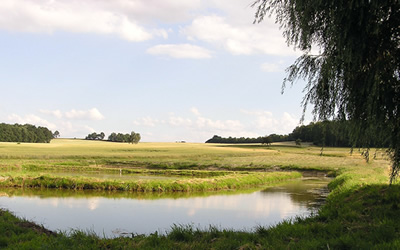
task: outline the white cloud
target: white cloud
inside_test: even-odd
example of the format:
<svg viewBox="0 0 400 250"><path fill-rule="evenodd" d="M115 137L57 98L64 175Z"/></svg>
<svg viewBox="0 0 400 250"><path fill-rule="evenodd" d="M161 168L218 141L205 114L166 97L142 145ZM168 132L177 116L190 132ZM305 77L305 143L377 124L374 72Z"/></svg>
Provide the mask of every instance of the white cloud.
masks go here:
<svg viewBox="0 0 400 250"><path fill-rule="evenodd" d="M169 23L185 21L192 16L191 11L192 12L200 8L205 2L201 0L165 0L161 1L157 0L112 0L114 1L106 0L80 0L80 2L85 2L95 8L99 8L108 10L112 12L121 13L142 22L151 22L155 20ZM72 2L69 0L62 0L68 2Z"/></svg>
<svg viewBox="0 0 400 250"><path fill-rule="evenodd" d="M30 124L38 126L43 126L48 128L51 130L57 129L55 128L58 127L54 124L40 117L33 114L25 115L27 116L22 117L16 114L12 114L8 116L8 120L13 123L26 124Z"/></svg>
<svg viewBox="0 0 400 250"><path fill-rule="evenodd" d="M65 117L70 119L87 120L100 120L104 119L104 117L97 108L93 108L89 110L78 110L72 109L71 111L65 112Z"/></svg>
<svg viewBox="0 0 400 250"><path fill-rule="evenodd" d="M181 58L196 59L202 59L211 58L211 51L201 47L189 44L164 44L160 45L157 45L148 49L147 53L154 55L165 55L174 58L178 58L183 59Z"/></svg>
<svg viewBox="0 0 400 250"><path fill-rule="evenodd" d="M263 63L261 66L261 70L265 72L281 72L282 70L281 66L279 64L269 63Z"/></svg>
<svg viewBox="0 0 400 250"><path fill-rule="evenodd" d="M274 133L279 134L289 134L295 127L299 125L299 118L286 112L279 116L275 116L272 112L265 110L247 110L243 109L236 115L237 119L214 119L203 115L196 107L190 109L192 114L195 114L195 118L190 114L191 118L171 113L168 114L167 122L149 117L141 118L133 123L139 126L143 126L143 134L148 134L145 140L156 141L169 141L184 140L194 142L203 142L215 135L226 137L249 137L253 138ZM156 130L151 130L153 126L149 126L151 121L156 121ZM170 132L160 134L159 131L168 131Z"/></svg>
<svg viewBox="0 0 400 250"><path fill-rule="evenodd" d="M157 35L165 36L165 32L160 33L160 29L151 30L147 29L136 20L129 12L124 11L123 7L128 5L135 11L135 2L127 1L117 1L112 5L106 1L96 1L92 0L72 1L67 0L51 1L39 0L35 1L31 0L2 0L0 3L0 28L12 31L50 33L57 31L79 32L116 35L124 39L135 42L148 40Z"/></svg>
<svg viewBox="0 0 400 250"><path fill-rule="evenodd" d="M198 109L194 107L193 106L190 110L193 114L197 116L201 116L201 115Z"/></svg>
<svg viewBox="0 0 400 250"><path fill-rule="evenodd" d="M93 109L85 110L77 110L73 109L70 111L64 112L64 113L59 110L40 110L41 113L55 117L59 119L64 118L79 120L79 119L84 120L100 120L104 119L104 117L97 108L91 108Z"/></svg>
<svg viewBox="0 0 400 250"><path fill-rule="evenodd" d="M48 33L59 31L102 34L116 36L129 41L139 42L144 41L157 37L167 39L169 33L175 25L190 24L181 29L181 33L189 40L200 40L226 50L235 55L267 54L274 55L294 55L293 50L287 47L278 25L274 23L274 18L266 18L261 24L253 24L255 8L250 8L252 1L210 0L162 0L82 0L78 1L64 0L1 0L0 5L0 29L23 32ZM152 54L160 54L178 58L211 58L211 52L204 48L187 44L163 44L151 48L147 51Z"/></svg>
<svg viewBox="0 0 400 250"><path fill-rule="evenodd" d="M174 116L170 116L172 117L169 117L169 124L173 126L191 126L192 124L192 123L191 119Z"/></svg>
<svg viewBox="0 0 400 250"><path fill-rule="evenodd" d="M71 137L84 136L90 133L96 132L100 132L88 125L82 124L80 124L76 122L72 123L73 122L67 121L61 120L61 121L57 123L57 129L60 133L62 138L63 137Z"/></svg>
<svg viewBox="0 0 400 250"><path fill-rule="evenodd" d="M209 118L202 117L198 117L196 123L198 128L203 129L209 130L230 131L235 131L243 129L243 126L241 122L237 120L228 120L224 121L220 120L213 120Z"/></svg>
<svg viewBox="0 0 400 250"><path fill-rule="evenodd" d="M249 110L241 109L240 112L247 115L260 116L271 116L273 115L272 112L268 111L258 110Z"/></svg>
<svg viewBox="0 0 400 250"><path fill-rule="evenodd" d="M85 126L82 126L82 128L90 132L91 133L95 132L97 131L93 128L87 125L83 125Z"/></svg>
<svg viewBox="0 0 400 250"><path fill-rule="evenodd" d="M253 117L251 119L253 126L257 128L260 131L264 131L264 134L269 134L273 133L284 134L290 133L295 127L299 125L299 118L286 112L285 111L281 117L275 117L272 112L266 111L255 111L241 110L242 113Z"/></svg>
<svg viewBox="0 0 400 250"><path fill-rule="evenodd" d="M59 110L52 110L54 111L48 110L40 110L41 113L53 116L59 119L63 117L63 115L61 111Z"/></svg>
<svg viewBox="0 0 400 250"><path fill-rule="evenodd" d="M287 47L284 39L277 25L273 23L273 21L266 19L263 24L252 24L250 20L243 20L243 23L235 23L231 18L214 15L209 15L207 16L200 16L194 19L190 25L182 29L181 32L190 40L201 40L222 48L236 55L248 55L262 53L262 54L277 55L293 55L295 54L293 50Z"/></svg>
<svg viewBox="0 0 400 250"><path fill-rule="evenodd" d="M158 119L154 119L148 116L149 117L144 117L140 119L133 122L133 124L137 125L137 126L154 127L159 123L159 121Z"/></svg>

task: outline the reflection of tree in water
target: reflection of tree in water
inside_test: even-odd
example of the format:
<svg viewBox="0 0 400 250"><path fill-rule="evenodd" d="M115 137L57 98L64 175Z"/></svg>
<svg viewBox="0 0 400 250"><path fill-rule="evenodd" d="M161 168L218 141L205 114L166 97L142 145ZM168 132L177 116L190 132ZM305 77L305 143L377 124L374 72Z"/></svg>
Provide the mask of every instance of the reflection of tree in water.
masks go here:
<svg viewBox="0 0 400 250"><path fill-rule="evenodd" d="M290 196L293 203L303 206L305 206L310 209L315 209L321 206L326 199L329 192L327 185L330 181L327 179L308 179L302 180L294 181L284 185L280 186L267 188L261 191L261 194L267 195L274 194L279 194L284 193Z"/></svg>
<svg viewBox="0 0 400 250"><path fill-rule="evenodd" d="M168 192L164 193L152 192L134 192L118 191L96 190L73 190L57 189L35 188L29 188L25 189L21 188L0 188L0 196L16 197L21 196L30 197L51 198L73 198L84 199L100 197L115 199L134 199L145 200L168 199L175 199L201 197L206 197L218 195L227 195L250 194L260 190L260 188L211 192ZM276 194L284 194L289 196L293 203L301 206L305 206L310 209L318 208L325 200L328 191L327 187L328 179L322 179L308 179L289 182L283 185L267 188L261 191L261 194L267 195Z"/></svg>
<svg viewBox="0 0 400 250"><path fill-rule="evenodd" d="M178 199L183 198L206 197L220 195L250 194L260 190L259 186L258 188L244 189L201 192L141 192L120 191L102 190L80 190L45 188L0 188L0 196L11 197L29 197L52 198L79 198L83 199L100 197L104 198L121 199L121 198L132 199L154 200L159 199Z"/></svg>

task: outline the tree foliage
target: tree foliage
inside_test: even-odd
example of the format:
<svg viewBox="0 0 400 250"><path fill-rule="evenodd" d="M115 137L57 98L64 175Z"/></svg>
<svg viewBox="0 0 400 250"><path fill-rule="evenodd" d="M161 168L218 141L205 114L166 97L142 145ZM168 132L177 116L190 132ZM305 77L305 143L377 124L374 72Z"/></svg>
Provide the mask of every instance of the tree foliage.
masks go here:
<svg viewBox="0 0 400 250"><path fill-rule="evenodd" d="M294 140L299 139L304 142L311 142L315 145L319 146L342 147L358 147L361 145L354 145L352 139L351 135L352 125L350 121L344 121L336 120L334 121L311 122L310 124L296 127L293 131L289 136ZM370 147L378 147L383 146L379 139L379 141L370 140ZM383 144L387 148L388 144Z"/></svg>
<svg viewBox="0 0 400 250"><path fill-rule="evenodd" d="M108 136L108 141L117 142L126 142L134 144L137 144L141 139L141 137L139 133L135 133L133 130L130 134L116 133L115 132L111 133L109 137Z"/></svg>
<svg viewBox="0 0 400 250"><path fill-rule="evenodd" d="M400 172L400 19L400 0L334 0L330 1L320 0L257 0L254 4L257 8L255 16L255 22L260 22L268 15L275 16L276 22L280 24L288 43L301 50L303 54L288 69L288 74L284 81L283 87L288 83L293 84L297 79L302 78L306 80L305 94L302 104L305 110L308 104L313 104L313 113L316 119L323 120L336 118L351 121L351 131L352 143L360 145L367 148L371 146L371 141L389 145L388 152L392 160L390 183L394 181ZM318 48L319 53L312 55L312 48Z"/></svg>
<svg viewBox="0 0 400 250"><path fill-rule="evenodd" d="M85 139L88 140L103 140L105 138L105 134L102 132L98 134L99 133L94 132L90 134L87 135Z"/></svg>
<svg viewBox="0 0 400 250"><path fill-rule="evenodd" d="M256 143L267 144L267 145L274 142L278 142L289 141L293 139L287 135L283 135L271 134L268 136L262 136L255 138L251 138L239 137L241 138L234 137L230 137L226 138L216 135L215 135L210 139L205 142L207 143L227 143L231 144L240 143Z"/></svg>
<svg viewBox="0 0 400 250"><path fill-rule="evenodd" d="M48 128L44 127L37 127L33 125L27 124L23 125L17 124L12 125L10 124L0 123L0 141L5 142L18 142L41 143L49 143L53 138L53 134Z"/></svg>
<svg viewBox="0 0 400 250"><path fill-rule="evenodd" d="M136 144L141 140L141 137L139 133L135 133L133 130L130 134L116 133L114 132L109 135L107 139L108 141L115 142L125 142L129 143ZM104 140L105 136L105 135L103 132L99 133L94 132L90 134L84 139L89 140Z"/></svg>
<svg viewBox="0 0 400 250"><path fill-rule="evenodd" d="M53 134L53 138L59 138L60 137L60 133L57 129Z"/></svg>

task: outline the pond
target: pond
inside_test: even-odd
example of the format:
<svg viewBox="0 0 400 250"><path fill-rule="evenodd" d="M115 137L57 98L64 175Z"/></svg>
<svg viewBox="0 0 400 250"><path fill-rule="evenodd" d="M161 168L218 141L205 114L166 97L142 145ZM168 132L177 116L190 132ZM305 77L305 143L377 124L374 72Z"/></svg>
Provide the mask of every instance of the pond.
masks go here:
<svg viewBox="0 0 400 250"><path fill-rule="evenodd" d="M41 189L0 189L0 207L10 210L16 215L43 225L50 230L59 230L68 232L72 229L78 229L93 232L102 237L114 237L127 234L148 234L156 232L164 233L170 230L173 225L192 225L196 228L208 229L210 225L223 229L245 230L250 231L259 226L270 226L289 218L297 216L308 216L315 211L325 199L328 192L327 188L328 178L304 178L303 179L289 182L278 186L260 189L206 193L146 193L77 191Z"/></svg>

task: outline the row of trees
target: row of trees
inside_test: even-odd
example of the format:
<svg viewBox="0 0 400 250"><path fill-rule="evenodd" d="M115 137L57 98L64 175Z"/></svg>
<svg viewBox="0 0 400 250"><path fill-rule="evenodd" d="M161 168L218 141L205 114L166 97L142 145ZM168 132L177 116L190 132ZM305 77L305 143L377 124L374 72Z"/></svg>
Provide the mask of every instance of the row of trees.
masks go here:
<svg viewBox="0 0 400 250"><path fill-rule="evenodd" d="M354 124L348 121L339 121L335 120L336 121L311 122L309 125L305 125L296 127L290 135L290 137L295 139L299 139L304 142L311 142L315 145L322 146L345 147L360 147L364 146L369 147L389 147L389 142L380 138L378 141L375 136L369 137L367 144L358 144L353 138L352 132ZM388 136L384 136L384 138L388 138Z"/></svg>
<svg viewBox="0 0 400 250"><path fill-rule="evenodd" d="M10 124L0 123L0 141L5 142L18 142L41 143L49 143L54 137L59 135L58 130L54 135L48 128L44 127L37 127L33 125L27 124L23 125L17 124L12 125Z"/></svg>
<svg viewBox="0 0 400 250"><path fill-rule="evenodd" d="M95 132L93 133L92 133L85 137L87 138L84 139L89 140L102 140L106 137L105 136L104 132L102 132L98 134Z"/></svg>
<svg viewBox="0 0 400 250"><path fill-rule="evenodd" d="M266 136L254 138L250 138L240 137L241 138L234 137L230 137L226 138L216 135L215 135L210 139L205 142L207 143L234 143L232 144L239 143L256 143L269 144L274 142L278 142L289 141L293 139L288 135L283 135L271 134L268 136Z"/></svg>
<svg viewBox="0 0 400 250"><path fill-rule="evenodd" d="M116 133L114 132L109 135L107 140L113 142L124 142L137 144L141 139L141 137L139 133L135 133L133 130L130 134ZM98 133L95 132L90 134L84 139L89 140L104 140L105 136L106 135L102 132L98 134Z"/></svg>
<svg viewBox="0 0 400 250"><path fill-rule="evenodd" d="M275 142L293 141L304 142L311 142L315 145L320 146L345 147L361 147L361 144L354 143L351 132L352 130L353 123L346 121L341 121L333 120L335 121L312 122L308 125L297 126L290 134L286 135L271 134L268 136L253 138L249 138L239 137L241 138L231 137L225 138L215 135L210 139L205 142L207 143L256 143L269 144ZM375 140L376 137L370 136L368 143L368 147L389 147L389 141ZM388 139L388 136L384 137Z"/></svg>
<svg viewBox="0 0 400 250"><path fill-rule="evenodd" d="M312 122L308 125L304 125L296 127L291 134L293 138L301 140L303 142L311 142L315 145L322 146L329 146L348 147L352 146L350 140L350 132L348 126L349 124L345 122L333 121L325 121L323 122Z"/></svg>
<svg viewBox="0 0 400 250"><path fill-rule="evenodd" d="M117 142L122 142L133 143L137 144L140 141L141 137L139 133L135 133L133 130L130 134L114 133L114 132L110 134L109 138L108 136L108 141Z"/></svg>

